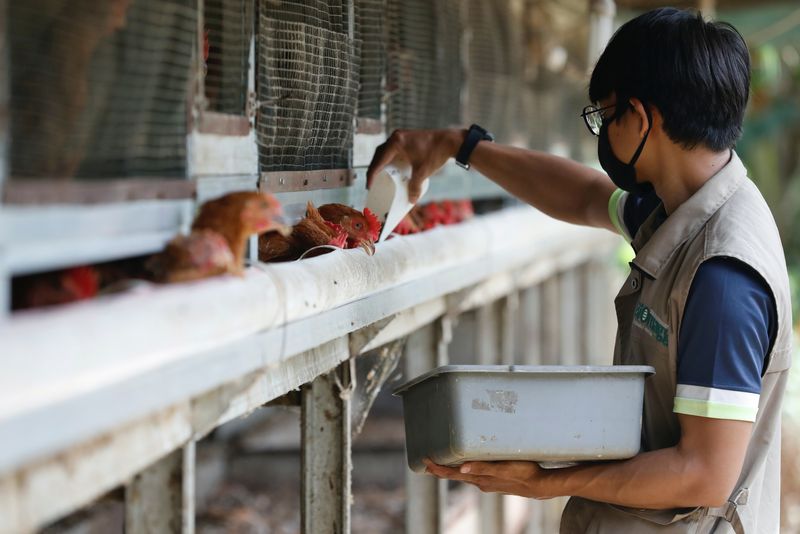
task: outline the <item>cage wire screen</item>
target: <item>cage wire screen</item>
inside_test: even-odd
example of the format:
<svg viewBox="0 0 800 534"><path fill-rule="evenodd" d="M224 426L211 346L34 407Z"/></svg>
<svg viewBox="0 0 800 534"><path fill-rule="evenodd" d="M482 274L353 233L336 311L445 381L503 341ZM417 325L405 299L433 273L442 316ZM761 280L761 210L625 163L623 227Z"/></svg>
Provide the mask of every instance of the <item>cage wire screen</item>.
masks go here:
<svg viewBox="0 0 800 534"><path fill-rule="evenodd" d="M383 84L386 71L386 0L355 0L356 14L356 35L361 47L360 72L360 85L358 103L358 117L380 120L384 89Z"/></svg>
<svg viewBox="0 0 800 534"><path fill-rule="evenodd" d="M193 0L26 0L8 2L7 23L11 62L11 147L10 170L11 178L100 178L138 176L185 176L186 101L196 34L196 6Z"/></svg>
<svg viewBox="0 0 800 534"><path fill-rule="evenodd" d="M387 81L389 130L400 128L431 128L461 125L461 88L463 81L463 69L460 52L462 39L461 2L457 0L388 0L387 11L388 27L388 66Z"/></svg>
<svg viewBox="0 0 800 534"><path fill-rule="evenodd" d="M521 123L521 96L523 89L523 66L519 56L524 47L521 35L521 18L513 15L509 0L469 0L465 6L469 31L467 50L467 63L468 67L465 114L466 121L479 123L494 133L500 141L509 142L525 125Z"/></svg>
<svg viewBox="0 0 800 534"><path fill-rule="evenodd" d="M351 16L347 0L304 1L300 0L259 0L258 88L257 141L259 146L261 171L292 171L348 168L350 164L354 117L358 98L359 76L359 47L351 32Z"/></svg>
<svg viewBox="0 0 800 534"><path fill-rule="evenodd" d="M204 0L204 22L203 49L206 69L204 81L207 110L226 114L244 116L246 111L250 44L252 36L253 20L253 3L247 0Z"/></svg>

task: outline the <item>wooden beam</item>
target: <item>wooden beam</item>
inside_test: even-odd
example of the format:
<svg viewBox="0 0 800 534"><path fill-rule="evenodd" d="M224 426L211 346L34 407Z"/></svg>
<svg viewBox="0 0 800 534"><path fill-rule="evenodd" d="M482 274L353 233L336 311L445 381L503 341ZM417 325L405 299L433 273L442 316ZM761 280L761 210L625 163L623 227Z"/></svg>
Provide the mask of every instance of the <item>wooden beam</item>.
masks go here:
<svg viewBox="0 0 800 534"><path fill-rule="evenodd" d="M12 476L0 478L0 532L31 532L69 513L113 489L165 456L182 447L189 441L191 434L190 409L187 403L151 417L127 424L106 435L98 437L72 449L17 470Z"/></svg>
<svg viewBox="0 0 800 534"><path fill-rule="evenodd" d="M153 533L176 534L194 534L194 441L182 448L169 454L135 475L126 487L125 494L126 509L125 520L125 534L149 534Z"/></svg>
<svg viewBox="0 0 800 534"><path fill-rule="evenodd" d="M351 445L350 388L354 379L349 362L345 362L336 370L316 378L302 389L302 413L301 418L302 440L302 470L301 531L305 534L348 534L350 530L351 482Z"/></svg>
<svg viewBox="0 0 800 534"><path fill-rule="evenodd" d="M410 534L441 534L443 530L447 493L447 482L430 476L418 474L406 469L406 488L407 502L405 519L406 523L405 531ZM419 329L410 336L405 348L404 361L404 374L407 379L417 376L447 362L447 345L449 341L449 319L445 318L434 324Z"/></svg>

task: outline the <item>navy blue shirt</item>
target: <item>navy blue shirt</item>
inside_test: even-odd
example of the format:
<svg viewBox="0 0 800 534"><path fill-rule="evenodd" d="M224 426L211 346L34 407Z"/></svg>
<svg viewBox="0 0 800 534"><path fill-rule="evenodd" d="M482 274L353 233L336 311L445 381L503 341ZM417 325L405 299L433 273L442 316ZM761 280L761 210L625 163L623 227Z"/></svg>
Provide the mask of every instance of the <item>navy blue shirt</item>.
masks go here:
<svg viewBox="0 0 800 534"><path fill-rule="evenodd" d="M712 258L701 264L693 280L685 307L678 339L677 384L674 412L708 417L754 421L757 411L762 377L768 356L777 333L777 312L774 298L768 286L761 276L745 264L734 258ZM612 202L622 202L620 221L629 237L635 236L640 227L655 209L662 209L662 218L667 219L657 195L652 193L647 195L624 194L612 196ZM616 210L618 206L609 206Z"/></svg>

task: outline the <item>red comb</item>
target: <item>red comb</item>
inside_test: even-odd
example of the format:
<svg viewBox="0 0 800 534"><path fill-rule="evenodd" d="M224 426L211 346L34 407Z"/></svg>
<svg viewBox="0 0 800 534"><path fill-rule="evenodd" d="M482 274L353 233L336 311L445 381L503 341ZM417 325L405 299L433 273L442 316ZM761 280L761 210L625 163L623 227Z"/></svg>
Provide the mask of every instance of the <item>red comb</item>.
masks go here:
<svg viewBox="0 0 800 534"><path fill-rule="evenodd" d="M97 273L91 266L81 266L68 269L64 272L64 285L74 292L77 299L84 299L92 297L96 295L98 291L99 282Z"/></svg>
<svg viewBox="0 0 800 534"><path fill-rule="evenodd" d="M380 235L381 227L382 226L378 218L372 211L365 207L364 212L363 212L368 224L370 236L371 236L373 241L377 241Z"/></svg>

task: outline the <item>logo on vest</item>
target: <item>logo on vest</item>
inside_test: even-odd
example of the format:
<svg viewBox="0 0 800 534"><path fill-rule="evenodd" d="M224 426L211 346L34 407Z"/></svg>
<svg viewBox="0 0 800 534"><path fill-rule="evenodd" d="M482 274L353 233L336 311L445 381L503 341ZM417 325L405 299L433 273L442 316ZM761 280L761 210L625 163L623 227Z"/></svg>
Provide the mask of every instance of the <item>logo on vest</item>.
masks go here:
<svg viewBox="0 0 800 534"><path fill-rule="evenodd" d="M668 329L666 325L660 321L646 305L638 303L634 312L634 322L653 336L658 342L664 346L668 346Z"/></svg>

